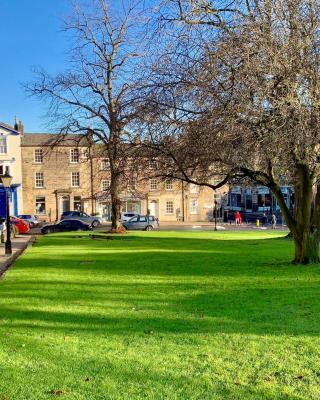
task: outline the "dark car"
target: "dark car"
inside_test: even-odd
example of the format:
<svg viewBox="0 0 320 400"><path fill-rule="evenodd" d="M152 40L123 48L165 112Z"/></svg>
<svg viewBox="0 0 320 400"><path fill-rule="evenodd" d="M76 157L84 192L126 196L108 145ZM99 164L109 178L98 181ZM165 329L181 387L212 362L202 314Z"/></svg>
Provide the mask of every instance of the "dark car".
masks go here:
<svg viewBox="0 0 320 400"><path fill-rule="evenodd" d="M96 216L91 216L81 211L66 211L68 212L63 212L60 219L62 220L67 219L75 219L80 220L94 227L96 227L102 224L102 221L100 217Z"/></svg>
<svg viewBox="0 0 320 400"><path fill-rule="evenodd" d="M73 219L64 219L58 223L49 225L46 225L41 228L41 232L44 234L57 232L76 231L85 231L92 230L92 227L88 224L82 221Z"/></svg>

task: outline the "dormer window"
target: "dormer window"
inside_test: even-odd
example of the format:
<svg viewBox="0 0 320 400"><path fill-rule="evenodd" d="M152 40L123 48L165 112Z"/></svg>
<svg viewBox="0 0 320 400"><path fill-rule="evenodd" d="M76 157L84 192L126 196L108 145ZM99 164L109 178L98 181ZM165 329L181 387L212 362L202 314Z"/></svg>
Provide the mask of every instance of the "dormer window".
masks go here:
<svg viewBox="0 0 320 400"><path fill-rule="evenodd" d="M7 154L7 140L6 136L0 136L0 154Z"/></svg>

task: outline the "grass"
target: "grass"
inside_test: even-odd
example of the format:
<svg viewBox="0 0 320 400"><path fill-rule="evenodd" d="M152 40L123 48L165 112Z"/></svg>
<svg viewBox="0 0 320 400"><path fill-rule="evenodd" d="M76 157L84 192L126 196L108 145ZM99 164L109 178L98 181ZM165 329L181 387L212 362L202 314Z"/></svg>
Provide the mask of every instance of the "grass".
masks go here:
<svg viewBox="0 0 320 400"><path fill-rule="evenodd" d="M0 284L0 400L90 399L210 399L295 400L320 398L320 318L320 266L304 267L291 265L292 242L277 236L284 234L268 231L253 232L159 232L133 233L110 240L91 240L85 233L78 239L72 234L58 234L41 238L10 270Z"/></svg>

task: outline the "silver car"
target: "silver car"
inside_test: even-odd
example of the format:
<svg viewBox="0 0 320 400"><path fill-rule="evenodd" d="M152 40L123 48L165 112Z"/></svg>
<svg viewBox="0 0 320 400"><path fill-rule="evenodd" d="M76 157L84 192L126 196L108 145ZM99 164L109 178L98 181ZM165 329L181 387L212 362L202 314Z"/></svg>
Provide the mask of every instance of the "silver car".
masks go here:
<svg viewBox="0 0 320 400"><path fill-rule="evenodd" d="M96 216L91 216L81 211L72 211L68 212L64 212L61 217L61 220L66 219L75 219L80 220L88 224L93 227L96 227L102 224L102 220L100 217Z"/></svg>
<svg viewBox="0 0 320 400"><path fill-rule="evenodd" d="M129 221L123 222L123 226L128 230L144 230L149 231L158 228L159 225L157 220L156 220L154 216L151 216L139 215L130 219Z"/></svg>

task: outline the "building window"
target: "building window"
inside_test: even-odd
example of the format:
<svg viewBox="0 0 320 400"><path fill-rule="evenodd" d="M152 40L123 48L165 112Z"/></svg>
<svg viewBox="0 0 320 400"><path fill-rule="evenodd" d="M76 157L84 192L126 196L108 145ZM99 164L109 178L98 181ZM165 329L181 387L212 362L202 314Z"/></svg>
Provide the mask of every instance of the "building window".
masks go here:
<svg viewBox="0 0 320 400"><path fill-rule="evenodd" d="M74 203L73 201L74 208L73 206L74 211L81 211L81 196L74 196Z"/></svg>
<svg viewBox="0 0 320 400"><path fill-rule="evenodd" d="M38 188L43 188L44 186L44 173L42 172L36 172L35 175L35 187Z"/></svg>
<svg viewBox="0 0 320 400"><path fill-rule="evenodd" d="M165 190L169 191L173 190L173 180L171 179L167 179L165 182Z"/></svg>
<svg viewBox="0 0 320 400"><path fill-rule="evenodd" d="M136 180L137 179L132 178L134 179L130 179L128 186L129 190L133 190L132 191L136 190L137 185Z"/></svg>
<svg viewBox="0 0 320 400"><path fill-rule="evenodd" d="M149 186L151 191L153 191L157 190L158 186L158 184L157 179L152 178L152 179L149 180Z"/></svg>
<svg viewBox="0 0 320 400"><path fill-rule="evenodd" d="M149 160L149 169L157 169L158 164L156 160Z"/></svg>
<svg viewBox="0 0 320 400"><path fill-rule="evenodd" d="M188 189L190 189L190 193L195 194L199 193L199 186L194 184L190 184L190 188Z"/></svg>
<svg viewBox="0 0 320 400"><path fill-rule="evenodd" d="M7 152L7 138L4 136L0 136L0 154L6 154Z"/></svg>
<svg viewBox="0 0 320 400"><path fill-rule="evenodd" d="M34 152L34 162L37 163L43 163L43 150L41 149L35 149Z"/></svg>
<svg viewBox="0 0 320 400"><path fill-rule="evenodd" d="M104 191L108 191L110 188L110 181L108 180L102 180L101 185L101 190Z"/></svg>
<svg viewBox="0 0 320 400"><path fill-rule="evenodd" d="M198 212L198 201L193 199L191 200L190 201L190 214L197 214Z"/></svg>
<svg viewBox="0 0 320 400"><path fill-rule="evenodd" d="M166 214L174 214L174 205L173 201L166 201Z"/></svg>
<svg viewBox="0 0 320 400"><path fill-rule="evenodd" d="M110 163L109 159L102 159L101 162L101 170L109 170L110 168Z"/></svg>
<svg viewBox="0 0 320 400"><path fill-rule="evenodd" d="M36 214L45 214L46 212L46 208L45 197L38 197L37 195L36 199L35 210Z"/></svg>
<svg viewBox="0 0 320 400"><path fill-rule="evenodd" d="M71 175L71 186L74 187L79 187L80 185L80 173L78 172L72 172Z"/></svg>
<svg viewBox="0 0 320 400"><path fill-rule="evenodd" d="M79 149L75 148L76 149L70 149L70 162L73 163L79 163Z"/></svg>

